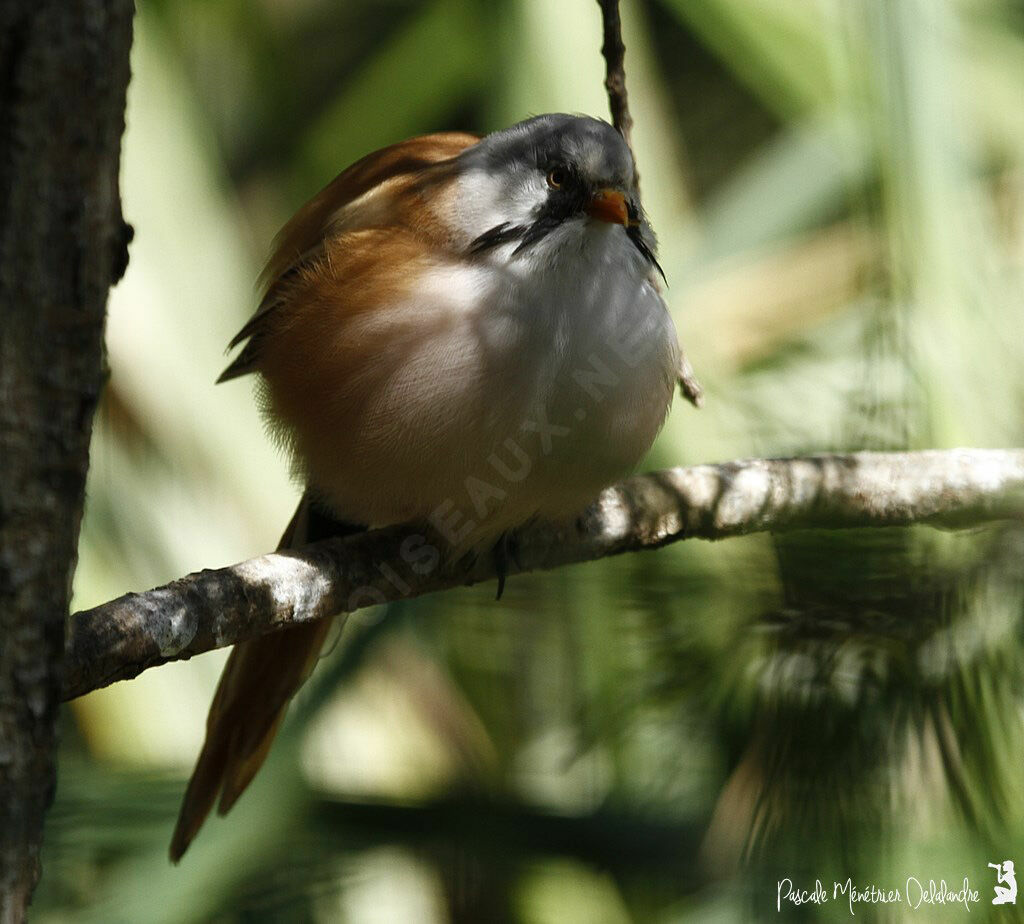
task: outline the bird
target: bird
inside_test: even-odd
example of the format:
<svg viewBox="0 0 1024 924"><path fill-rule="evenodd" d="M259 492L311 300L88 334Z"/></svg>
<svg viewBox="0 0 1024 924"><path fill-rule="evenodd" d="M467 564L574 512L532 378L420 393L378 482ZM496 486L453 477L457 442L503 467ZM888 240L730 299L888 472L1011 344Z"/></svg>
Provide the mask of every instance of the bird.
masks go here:
<svg viewBox="0 0 1024 924"><path fill-rule="evenodd" d="M677 379L694 404L698 399L660 288L655 236L641 206L632 151L614 126L588 115L542 114L484 136L450 131L415 137L371 153L344 170L282 227L262 276L262 300L228 348L242 348L217 381L257 374L259 400L272 435L286 448L305 492L278 548L296 547L329 536L419 520L431 523L453 554L500 545L504 536L538 516L553 519L579 514L602 489L630 472L645 455L667 417ZM220 815L232 807L262 765L292 697L314 668L332 621L322 619L242 642L229 656L212 703L202 749L186 792L169 850L177 863L217 801Z"/></svg>

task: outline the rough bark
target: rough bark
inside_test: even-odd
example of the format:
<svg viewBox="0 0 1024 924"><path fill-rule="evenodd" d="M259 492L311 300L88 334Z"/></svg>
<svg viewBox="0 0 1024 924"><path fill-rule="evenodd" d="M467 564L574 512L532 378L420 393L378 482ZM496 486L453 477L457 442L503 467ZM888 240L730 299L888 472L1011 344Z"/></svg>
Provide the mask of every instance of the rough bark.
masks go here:
<svg viewBox="0 0 1024 924"><path fill-rule="evenodd" d="M55 723L60 699L65 630L83 499L93 414L103 381L102 337L107 290L126 268L128 231L122 219L118 192L119 152L123 129L133 9L132 0L0 0L0 922L22 921L39 873L38 859L43 821L55 786Z"/></svg>
<svg viewBox="0 0 1024 924"><path fill-rule="evenodd" d="M692 538L719 539L756 532L811 528L883 527L920 523L952 528L1024 518L1024 450L950 450L901 453L862 453L789 459L749 460L676 469L640 476L606 490L582 517L570 524L535 523L516 534L508 570L515 572L552 568ZM481 555L470 565L449 554L442 538L425 528L398 526L267 555L228 568L202 571L146 593L130 594L72 617L63 694L70 699L165 662L182 659L293 624L396 599L494 579L499 566L493 556Z"/></svg>

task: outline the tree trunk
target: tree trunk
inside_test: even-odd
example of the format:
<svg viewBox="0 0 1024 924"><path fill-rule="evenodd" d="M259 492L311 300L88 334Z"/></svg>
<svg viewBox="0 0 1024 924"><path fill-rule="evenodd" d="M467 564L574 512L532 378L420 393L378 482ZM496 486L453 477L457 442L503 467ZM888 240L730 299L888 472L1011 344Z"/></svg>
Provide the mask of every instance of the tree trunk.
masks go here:
<svg viewBox="0 0 1024 924"><path fill-rule="evenodd" d="M0 0L0 923L21 921L39 875L39 853L44 815L52 799L55 782L55 725L60 699L65 626L82 509L93 414L103 381L103 324L108 290L125 269L130 231L121 218L118 177L133 16L133 0Z"/></svg>

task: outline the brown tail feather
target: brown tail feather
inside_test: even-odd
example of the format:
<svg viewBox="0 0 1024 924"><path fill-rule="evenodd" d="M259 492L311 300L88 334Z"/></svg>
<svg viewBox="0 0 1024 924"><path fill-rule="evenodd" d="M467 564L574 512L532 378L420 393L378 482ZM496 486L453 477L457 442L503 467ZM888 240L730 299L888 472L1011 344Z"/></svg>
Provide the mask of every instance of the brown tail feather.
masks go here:
<svg viewBox="0 0 1024 924"><path fill-rule="evenodd" d="M264 761L284 716L288 703L312 671L332 623L330 618L301 625L244 642L234 647L223 672L208 716L206 738L184 798L170 848L172 862L178 862L202 825L219 795L218 814L226 813L249 784ZM310 512L308 498L304 497L283 536L279 548L296 547L310 540Z"/></svg>

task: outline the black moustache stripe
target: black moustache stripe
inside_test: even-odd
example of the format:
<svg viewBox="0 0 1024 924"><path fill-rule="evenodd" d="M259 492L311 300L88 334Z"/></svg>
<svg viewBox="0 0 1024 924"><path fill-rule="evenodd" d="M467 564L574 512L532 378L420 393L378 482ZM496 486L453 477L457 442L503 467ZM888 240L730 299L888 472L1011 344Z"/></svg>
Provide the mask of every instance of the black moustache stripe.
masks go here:
<svg viewBox="0 0 1024 924"><path fill-rule="evenodd" d="M513 250L513 255L517 255L541 240L561 224L564 218L544 215L528 226L515 226L503 223L488 230L474 240L470 246L470 254L477 254L485 252L504 244L518 241L519 245Z"/></svg>
<svg viewBox="0 0 1024 924"><path fill-rule="evenodd" d="M563 223L569 216L557 213L542 214L531 226L521 226L503 222L480 235L470 244L469 252L474 255L486 252L504 244L519 241L518 245L513 252L514 256L536 244ZM626 228L627 236L642 255L659 273L667 285L667 279L663 270L651 249L643 239L640 226L634 225Z"/></svg>
<svg viewBox="0 0 1024 924"><path fill-rule="evenodd" d="M542 214L532 225L525 229L521 242L512 253L516 255L537 243L562 224L567 216L552 214Z"/></svg>
<svg viewBox="0 0 1024 924"><path fill-rule="evenodd" d="M657 270L667 285L667 278L663 270L649 246L643 239L640 226L636 225L632 225L626 229L629 238L640 252Z"/></svg>
<svg viewBox="0 0 1024 924"><path fill-rule="evenodd" d="M520 226L512 226L507 222L503 222L480 235L470 244L470 254L477 254L485 252L503 244L519 240L527 230Z"/></svg>

